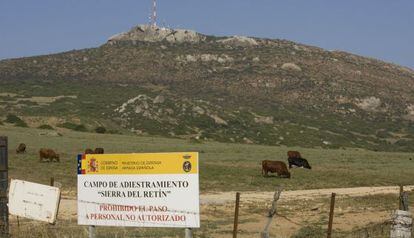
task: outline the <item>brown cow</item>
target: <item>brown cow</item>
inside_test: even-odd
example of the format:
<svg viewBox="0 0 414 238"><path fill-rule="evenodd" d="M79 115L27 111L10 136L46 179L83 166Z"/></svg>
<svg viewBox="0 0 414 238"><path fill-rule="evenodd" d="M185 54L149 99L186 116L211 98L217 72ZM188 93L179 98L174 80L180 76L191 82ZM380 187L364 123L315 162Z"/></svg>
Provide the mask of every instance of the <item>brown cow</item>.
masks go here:
<svg viewBox="0 0 414 238"><path fill-rule="evenodd" d="M102 148L95 148L94 153L95 154L104 154L104 149Z"/></svg>
<svg viewBox="0 0 414 238"><path fill-rule="evenodd" d="M281 161L275 161L266 160L262 161L262 175L266 177L268 176L268 172L275 173L280 177L290 178L290 172L289 172L285 163Z"/></svg>
<svg viewBox="0 0 414 238"><path fill-rule="evenodd" d="M94 150L93 150L89 148L87 148L84 153L85 154L94 154Z"/></svg>
<svg viewBox="0 0 414 238"><path fill-rule="evenodd" d="M288 158L302 158L300 152L296 151L289 151L287 152Z"/></svg>
<svg viewBox="0 0 414 238"><path fill-rule="evenodd" d="M43 148L42 147L39 151L39 161L42 162L43 162L43 159L45 159L49 162L54 162L52 161L56 160L56 162L60 162L60 158L59 154L55 153L55 151L51 149Z"/></svg>
<svg viewBox="0 0 414 238"><path fill-rule="evenodd" d="M24 143L20 143L16 150L17 155L18 154L27 152L26 151L26 145Z"/></svg>

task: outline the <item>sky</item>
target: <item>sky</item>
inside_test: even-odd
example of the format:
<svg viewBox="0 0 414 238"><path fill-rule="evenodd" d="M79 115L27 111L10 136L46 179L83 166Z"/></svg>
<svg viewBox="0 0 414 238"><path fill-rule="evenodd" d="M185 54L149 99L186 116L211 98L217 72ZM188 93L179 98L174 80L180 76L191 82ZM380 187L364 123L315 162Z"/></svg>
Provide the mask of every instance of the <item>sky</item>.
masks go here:
<svg viewBox="0 0 414 238"><path fill-rule="evenodd" d="M209 35L241 35L290 40L301 43L320 47L329 50L340 50L375 58L409 67L414 69L414 0L237 0L158 0L158 24L166 27L191 29ZM104 44L109 37L117 33L125 31L138 24L148 23L152 0L0 0L0 59L13 58L62 52L70 50L94 47Z"/></svg>

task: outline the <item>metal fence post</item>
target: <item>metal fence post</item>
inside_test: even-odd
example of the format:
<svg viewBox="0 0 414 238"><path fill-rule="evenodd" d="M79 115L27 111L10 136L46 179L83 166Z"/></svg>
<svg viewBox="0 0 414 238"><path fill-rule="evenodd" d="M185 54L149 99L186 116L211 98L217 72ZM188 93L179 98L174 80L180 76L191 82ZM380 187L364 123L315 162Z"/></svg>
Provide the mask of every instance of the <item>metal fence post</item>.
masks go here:
<svg viewBox="0 0 414 238"><path fill-rule="evenodd" d="M9 231L9 227L8 206L7 207L8 202L7 192L8 186L8 138L6 137L0 136L0 236L3 235L8 235Z"/></svg>

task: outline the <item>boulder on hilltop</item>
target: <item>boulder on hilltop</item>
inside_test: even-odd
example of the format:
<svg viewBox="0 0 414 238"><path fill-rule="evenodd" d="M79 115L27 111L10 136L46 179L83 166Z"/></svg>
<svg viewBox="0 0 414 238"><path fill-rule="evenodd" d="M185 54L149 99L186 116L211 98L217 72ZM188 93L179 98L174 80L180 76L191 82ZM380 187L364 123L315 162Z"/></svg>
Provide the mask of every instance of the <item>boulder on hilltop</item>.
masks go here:
<svg viewBox="0 0 414 238"><path fill-rule="evenodd" d="M243 36L232 36L234 37L230 37L220 40L216 41L218 42L227 45L235 46L240 47L244 47L257 46L258 44L258 42L254 39L249 37Z"/></svg>
<svg viewBox="0 0 414 238"><path fill-rule="evenodd" d="M167 41L171 43L197 43L205 40L205 36L194 31L182 29L172 29L147 25L139 25L132 28L130 31L117 34L109 38L108 41L109 44L115 44L119 42L131 41L134 42L138 41L151 42Z"/></svg>

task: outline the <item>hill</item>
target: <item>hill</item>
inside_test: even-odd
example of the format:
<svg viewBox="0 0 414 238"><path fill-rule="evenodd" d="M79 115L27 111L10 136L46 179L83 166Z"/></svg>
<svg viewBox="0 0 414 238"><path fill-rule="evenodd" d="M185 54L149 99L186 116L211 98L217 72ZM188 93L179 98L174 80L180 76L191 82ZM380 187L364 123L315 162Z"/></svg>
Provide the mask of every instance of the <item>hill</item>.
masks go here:
<svg viewBox="0 0 414 238"><path fill-rule="evenodd" d="M79 130L91 131L103 126L107 132L159 135L172 137L191 138L198 141L209 140L230 142L312 147L359 147L374 150L397 151L414 151L414 70L373 59L337 51L329 51L284 40L264 39L249 37L221 37L207 36L191 31L137 26L129 31L110 38L106 44L96 48L77 50L56 54L0 61L0 115L14 114L30 127L49 126L56 128L63 127ZM3 117L3 124L16 123Z"/></svg>

